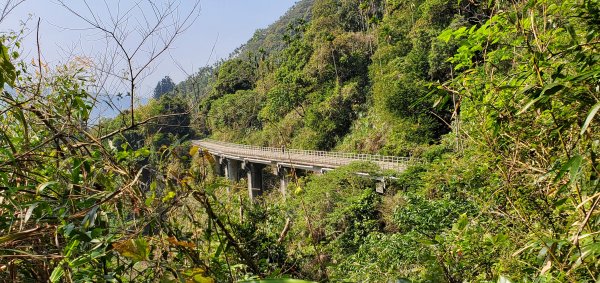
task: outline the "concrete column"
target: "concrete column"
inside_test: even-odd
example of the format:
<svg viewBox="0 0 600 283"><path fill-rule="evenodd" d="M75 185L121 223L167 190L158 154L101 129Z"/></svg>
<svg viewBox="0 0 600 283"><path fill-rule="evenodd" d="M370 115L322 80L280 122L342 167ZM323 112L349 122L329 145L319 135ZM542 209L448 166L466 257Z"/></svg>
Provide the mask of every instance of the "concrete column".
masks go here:
<svg viewBox="0 0 600 283"><path fill-rule="evenodd" d="M247 178L249 194L251 200L254 200L256 197L261 195L263 190L262 173L264 166L263 164L254 163L250 163L246 166L247 172Z"/></svg>
<svg viewBox="0 0 600 283"><path fill-rule="evenodd" d="M241 161L232 159L228 159L226 163L225 172L225 174L228 179L233 182L239 182L240 178L240 175Z"/></svg>
<svg viewBox="0 0 600 283"><path fill-rule="evenodd" d="M290 170L286 168L282 167L281 166L278 170L277 175L279 176L280 182L280 191L283 197L285 198L287 194L287 190L290 180Z"/></svg>
<svg viewBox="0 0 600 283"><path fill-rule="evenodd" d="M384 193L386 186L385 179L381 179L376 181L376 192L382 194Z"/></svg>
<svg viewBox="0 0 600 283"><path fill-rule="evenodd" d="M213 157L215 161L214 168L214 172L216 176L218 176L223 177L225 173L223 169L223 158L219 157L221 156L213 155Z"/></svg>

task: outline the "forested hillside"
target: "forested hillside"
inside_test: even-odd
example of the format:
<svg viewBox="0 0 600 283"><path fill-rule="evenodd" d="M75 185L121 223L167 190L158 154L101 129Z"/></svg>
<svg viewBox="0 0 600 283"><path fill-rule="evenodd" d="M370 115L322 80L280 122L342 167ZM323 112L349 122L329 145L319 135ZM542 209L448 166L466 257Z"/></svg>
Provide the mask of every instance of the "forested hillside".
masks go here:
<svg viewBox="0 0 600 283"><path fill-rule="evenodd" d="M204 68L148 104L96 125L85 125L94 101L86 90L87 64L66 66L42 79L14 53L17 36L1 38L0 79L4 86L0 107L0 216L0 279L9 281L220 282L272 278L285 282L292 278L325 282L594 282L600 280L599 136L600 82L600 0L501 1L432 0L302 0L274 24L256 34L225 61ZM188 141L207 137L223 141L266 146L411 156L423 161L398 173L385 172L372 163L355 163L324 174L294 174L286 196L276 189L278 177L265 171L264 183L273 187L257 200L250 201L244 179L238 184L218 176L214 157ZM383 194L375 193L375 180L355 173L394 177Z"/></svg>
<svg viewBox="0 0 600 283"><path fill-rule="evenodd" d="M279 36L284 42L285 49L262 48L273 44L260 43L255 37L241 48L238 55L220 65L212 83L214 87L202 104L208 119L201 130L221 139L267 145L288 145L293 148L328 149L336 148L349 151L374 152L401 155L420 153L428 144L437 142L443 134L450 131L452 104L440 103L433 107L435 101L440 95L431 84L445 81L452 75L452 65L446 61L456 49L455 44L442 44L436 40L436 35L449 26L469 24L467 18L486 18L486 8L464 3L461 8L454 3L418 3L423 6L408 14L406 5L369 1L300 1L294 11L311 4L311 22L306 22L300 14L295 22L284 18L274 26L279 27L287 23L287 29L271 28L269 39ZM233 111L245 112L237 117ZM243 110L237 106L249 103Z"/></svg>

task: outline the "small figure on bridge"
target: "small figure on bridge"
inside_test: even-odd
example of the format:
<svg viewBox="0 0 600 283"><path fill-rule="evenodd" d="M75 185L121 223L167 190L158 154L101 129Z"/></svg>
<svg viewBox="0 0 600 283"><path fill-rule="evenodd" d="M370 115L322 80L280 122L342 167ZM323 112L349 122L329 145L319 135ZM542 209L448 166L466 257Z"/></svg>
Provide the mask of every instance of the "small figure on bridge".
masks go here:
<svg viewBox="0 0 600 283"><path fill-rule="evenodd" d="M284 153L285 153L285 145L282 145L281 148L281 152Z"/></svg>

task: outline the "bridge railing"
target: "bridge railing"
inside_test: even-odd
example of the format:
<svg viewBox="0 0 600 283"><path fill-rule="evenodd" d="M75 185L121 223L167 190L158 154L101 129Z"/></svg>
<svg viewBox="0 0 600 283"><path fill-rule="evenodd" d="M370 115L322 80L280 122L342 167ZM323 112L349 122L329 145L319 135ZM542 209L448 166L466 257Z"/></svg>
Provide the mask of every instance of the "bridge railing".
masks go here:
<svg viewBox="0 0 600 283"><path fill-rule="evenodd" d="M225 142L207 139L199 141L200 144L211 145L231 153L242 154L248 157L264 158L269 159L276 158L285 159L294 157L294 159L307 157L311 157L310 161L318 163L323 162L340 166L345 165L353 161L368 161L377 163L384 169L398 169L403 168L410 164L417 164L423 162L419 159L404 157L390 156L371 154L364 154L341 152L336 152L309 150L294 149L270 147L263 147Z"/></svg>

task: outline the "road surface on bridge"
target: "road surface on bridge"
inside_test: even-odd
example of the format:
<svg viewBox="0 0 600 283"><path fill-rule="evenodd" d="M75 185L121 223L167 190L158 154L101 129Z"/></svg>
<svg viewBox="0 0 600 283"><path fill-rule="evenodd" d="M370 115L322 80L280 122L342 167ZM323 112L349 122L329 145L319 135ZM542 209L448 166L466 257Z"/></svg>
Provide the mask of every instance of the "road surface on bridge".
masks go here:
<svg viewBox="0 0 600 283"><path fill-rule="evenodd" d="M202 140L196 140L192 143L201 148L205 149L210 153L217 156L254 163L259 163L278 166L303 169L316 171L332 169L349 164L356 161L368 161L379 165L381 169L388 169L398 171L403 171L410 164L419 161L404 157L362 154L326 151L305 150L269 147L261 147L223 142L207 139Z"/></svg>

